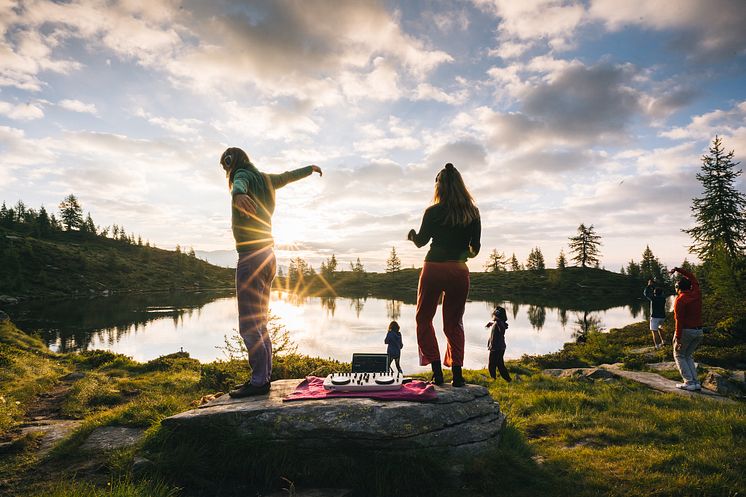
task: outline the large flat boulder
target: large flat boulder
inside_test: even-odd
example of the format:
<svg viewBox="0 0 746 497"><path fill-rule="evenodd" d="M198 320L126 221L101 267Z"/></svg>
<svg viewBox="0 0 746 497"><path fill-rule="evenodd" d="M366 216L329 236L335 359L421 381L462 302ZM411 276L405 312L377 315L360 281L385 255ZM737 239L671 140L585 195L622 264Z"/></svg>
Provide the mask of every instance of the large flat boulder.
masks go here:
<svg viewBox="0 0 746 497"><path fill-rule="evenodd" d="M249 441L301 450L330 452L335 450L374 451L465 452L472 453L496 446L505 416L483 386L469 385L463 388L436 387L438 398L430 402L384 401L362 398L340 398L317 400L283 402L282 398L293 390L302 379L274 381L269 395L241 399L232 399L226 395L195 409L164 419L161 425L171 431L173 437L190 437L189 433L210 430L230 430Z"/></svg>

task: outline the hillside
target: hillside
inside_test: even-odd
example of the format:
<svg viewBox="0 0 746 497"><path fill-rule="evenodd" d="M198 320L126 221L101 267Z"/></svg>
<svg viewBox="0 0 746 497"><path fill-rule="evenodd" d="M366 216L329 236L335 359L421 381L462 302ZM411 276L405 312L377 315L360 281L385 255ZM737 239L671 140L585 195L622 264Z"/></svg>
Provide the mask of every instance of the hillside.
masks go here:
<svg viewBox="0 0 746 497"><path fill-rule="evenodd" d="M215 266L184 253L165 250L98 236L92 236L76 231L58 232L39 238L23 232L0 227L0 294L15 297L67 296L129 291L144 291L232 287L234 283L234 270Z"/></svg>

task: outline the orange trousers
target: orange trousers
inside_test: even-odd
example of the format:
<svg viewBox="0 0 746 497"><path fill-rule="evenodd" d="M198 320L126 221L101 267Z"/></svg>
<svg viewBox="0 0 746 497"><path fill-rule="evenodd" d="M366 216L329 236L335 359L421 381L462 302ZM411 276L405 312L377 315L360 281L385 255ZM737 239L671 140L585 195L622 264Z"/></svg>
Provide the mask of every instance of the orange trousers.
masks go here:
<svg viewBox="0 0 746 497"><path fill-rule="evenodd" d="M443 294L442 314L443 318L443 330L447 340L447 347L443 364L449 367L453 365L459 366L463 365L465 339L464 335L463 316L470 283L469 272L465 262L424 262L419 281L416 315L417 336L420 365L427 365L435 361L440 361L440 353L432 322L436 311L441 294Z"/></svg>

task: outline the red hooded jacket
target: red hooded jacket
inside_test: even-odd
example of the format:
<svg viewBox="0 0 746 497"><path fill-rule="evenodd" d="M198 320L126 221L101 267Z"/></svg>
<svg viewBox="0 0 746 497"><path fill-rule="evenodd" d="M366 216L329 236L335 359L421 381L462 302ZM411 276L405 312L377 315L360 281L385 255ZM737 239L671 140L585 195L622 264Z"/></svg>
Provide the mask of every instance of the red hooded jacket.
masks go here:
<svg viewBox="0 0 746 497"><path fill-rule="evenodd" d="M675 334L679 339L682 329L702 328L702 311L701 292L699 284L694 274L679 268L678 271L691 282L691 289L684 291L680 291L674 302L674 314L676 326Z"/></svg>

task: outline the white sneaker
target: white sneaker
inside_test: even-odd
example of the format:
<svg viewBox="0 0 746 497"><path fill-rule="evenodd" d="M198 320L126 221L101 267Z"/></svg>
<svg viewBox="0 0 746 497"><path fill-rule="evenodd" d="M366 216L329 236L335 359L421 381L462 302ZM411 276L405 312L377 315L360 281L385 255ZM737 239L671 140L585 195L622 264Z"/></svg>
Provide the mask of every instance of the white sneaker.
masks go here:
<svg viewBox="0 0 746 497"><path fill-rule="evenodd" d="M677 383L675 387L682 390L693 391L697 390L696 385L697 384Z"/></svg>

